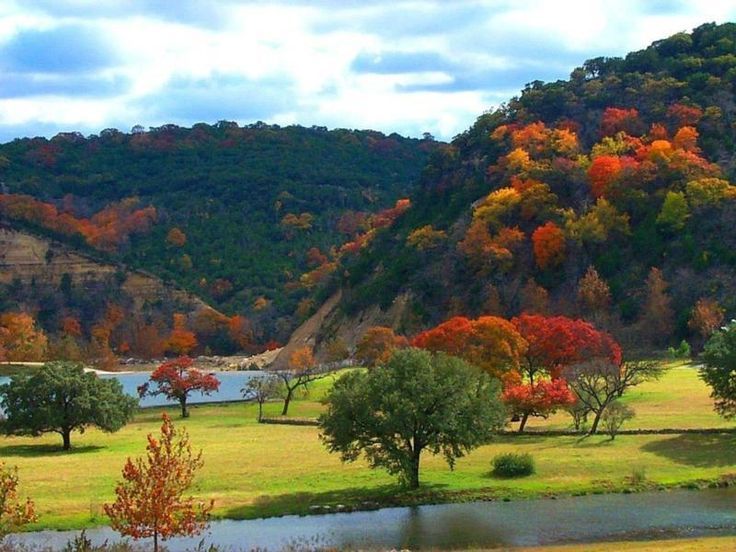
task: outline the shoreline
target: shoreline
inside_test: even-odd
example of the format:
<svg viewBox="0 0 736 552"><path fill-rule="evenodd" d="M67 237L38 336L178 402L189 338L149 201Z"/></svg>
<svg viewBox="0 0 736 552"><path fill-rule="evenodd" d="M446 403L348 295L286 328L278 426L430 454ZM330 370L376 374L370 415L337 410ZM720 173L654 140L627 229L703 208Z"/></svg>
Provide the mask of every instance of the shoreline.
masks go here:
<svg viewBox="0 0 736 552"><path fill-rule="evenodd" d="M717 477L706 479L693 479L670 483L645 482L640 484L615 483L611 481L600 481L598 485L586 485L575 489L554 491L527 491L512 487L471 489L437 492L424 488L388 496L366 494L354 502L343 500L338 504L308 504L291 508L283 508L270 513L268 507L260 507L249 504L238 507L229 506L229 512L238 509L242 511L225 515L211 514L211 521L240 521L279 518L291 516L302 517L372 511L384 509L483 502L511 502L568 499L592 495L622 495L648 493L664 493L674 491L688 491L697 492L736 486L736 473L724 473ZM62 521L56 524L31 524L22 533L30 533L46 531L78 531L109 526L106 518L77 523L71 521L67 524ZM276 497L280 495L261 495L253 503Z"/></svg>

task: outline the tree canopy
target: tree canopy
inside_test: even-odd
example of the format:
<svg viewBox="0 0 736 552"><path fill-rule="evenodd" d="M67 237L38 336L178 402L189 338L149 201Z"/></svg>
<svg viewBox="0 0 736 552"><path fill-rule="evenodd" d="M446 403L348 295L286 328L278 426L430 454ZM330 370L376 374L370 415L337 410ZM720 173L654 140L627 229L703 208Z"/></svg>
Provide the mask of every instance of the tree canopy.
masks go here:
<svg viewBox="0 0 736 552"><path fill-rule="evenodd" d="M0 386L0 399L6 418L3 423L3 429L9 434L37 436L44 433L54 432L62 435L64 451L71 448L71 432L76 431L82 432L91 425L107 432L114 432L122 428L132 417L137 407L137 400L125 394L119 381L115 379L102 379L92 372L86 374L82 365L71 362L52 362L44 365L37 373L12 376L10 383Z"/></svg>
<svg viewBox="0 0 736 552"><path fill-rule="evenodd" d="M367 372L355 371L347 374L338 380L326 399L327 410L320 418L322 440L330 451L339 453L343 461L354 461L363 454L371 466L385 469L411 488L419 487L420 459L423 450L443 455L451 468L457 458L487 441L493 431L503 426L505 414L499 396L500 385L487 374L459 359L445 354L411 348L396 351L386 363Z"/></svg>

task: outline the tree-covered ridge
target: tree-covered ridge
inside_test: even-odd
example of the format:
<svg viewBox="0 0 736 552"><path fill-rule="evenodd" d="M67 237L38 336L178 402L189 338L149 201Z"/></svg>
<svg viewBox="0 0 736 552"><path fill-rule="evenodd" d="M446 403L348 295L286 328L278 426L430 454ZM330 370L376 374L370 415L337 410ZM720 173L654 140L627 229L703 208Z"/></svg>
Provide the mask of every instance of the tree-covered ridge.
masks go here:
<svg viewBox="0 0 736 552"><path fill-rule="evenodd" d="M419 140L379 132L255 124L243 127L223 120L215 125L197 124L192 129L169 125L145 131L137 126L128 134L111 128L86 138L78 133L63 133L51 138L18 139L0 146L0 216L12 225L48 233L64 242L104 252L115 261L151 272L192 291L230 315L243 314L255 321L259 335L285 339L293 325L292 317L301 300L303 311L311 303L304 301L320 274L312 274L300 282L300 275L333 262L341 246L368 233L374 225L375 214L392 206L411 189L435 144L431 137Z"/></svg>
<svg viewBox="0 0 736 552"><path fill-rule="evenodd" d="M736 261L733 228L736 127L736 24L709 25L658 42L625 58L602 58L588 61L567 80L547 84L535 82L501 108L481 116L472 128L432 153L410 211L345 268L345 310L353 312L379 300L386 307L400 291L412 293L412 310L404 315L403 330L411 333L454 314L513 316L521 312L549 312L590 317L626 341L646 338L649 343L662 345L682 336L697 339L697 305L713 304L729 313L736 313Z"/></svg>

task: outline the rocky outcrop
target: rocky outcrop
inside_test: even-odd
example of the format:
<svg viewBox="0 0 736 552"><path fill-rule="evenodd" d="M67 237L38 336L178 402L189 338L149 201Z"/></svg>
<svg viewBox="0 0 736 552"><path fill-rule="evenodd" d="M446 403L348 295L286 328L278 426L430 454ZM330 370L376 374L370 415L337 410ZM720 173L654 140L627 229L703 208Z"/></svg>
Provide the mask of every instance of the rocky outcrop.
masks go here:
<svg viewBox="0 0 736 552"><path fill-rule="evenodd" d="M136 308L140 309L144 303L165 299L172 299L192 311L207 307L206 303L194 295L165 283L157 277L140 271L128 270L124 266L96 260L57 242L22 231L6 227L0 229L0 284L11 284L14 280L27 285L32 283L58 287L66 277L70 283L82 288L96 286L114 281L128 295L132 298Z"/></svg>
<svg viewBox="0 0 736 552"><path fill-rule="evenodd" d="M338 290L319 308L317 312L298 327L291 336L289 341L282 349L274 361L273 368L283 368L287 364L289 358L293 351L301 347L308 346L314 349L316 359L323 362L327 360L326 355L325 345L333 340L342 341L350 351L354 351L356 344L369 328L375 326L386 326L397 330L401 328L408 314L412 296L406 293L398 295L387 310L383 310L377 305L372 306L352 316L347 316L340 307L342 292Z"/></svg>

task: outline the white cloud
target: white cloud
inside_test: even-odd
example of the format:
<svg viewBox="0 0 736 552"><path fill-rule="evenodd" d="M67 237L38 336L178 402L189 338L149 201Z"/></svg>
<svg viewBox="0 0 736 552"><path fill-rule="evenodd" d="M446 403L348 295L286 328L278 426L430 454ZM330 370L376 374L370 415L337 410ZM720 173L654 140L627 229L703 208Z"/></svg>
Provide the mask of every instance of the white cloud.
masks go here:
<svg viewBox="0 0 736 552"><path fill-rule="evenodd" d="M25 96L0 99L0 130L38 127L40 131L104 128L113 124L154 126L173 121L184 124L221 119L245 121L244 116L273 122L373 128L417 135L426 130L446 139L466 129L480 113L509 97L531 80L565 78L573 68L589 57L621 55L668 35L710 21L722 22L736 17L736 8L730 0L674 2L589 0L512 2L500 0L443 2L431 0L380 2L221 2L216 5L200 0L163 3L143 0L135 3L99 2L91 10L78 0L35 1L34 6L9 1L0 5L0 63L4 45L23 32L51 30L62 25L93 29L114 52L109 65L65 78L79 81L79 95L65 92L74 86L56 86L54 94L33 91ZM427 65L407 72L356 70L354 60L392 55L397 68L413 58ZM92 82L125 83L113 94L107 86L96 98Z"/></svg>

